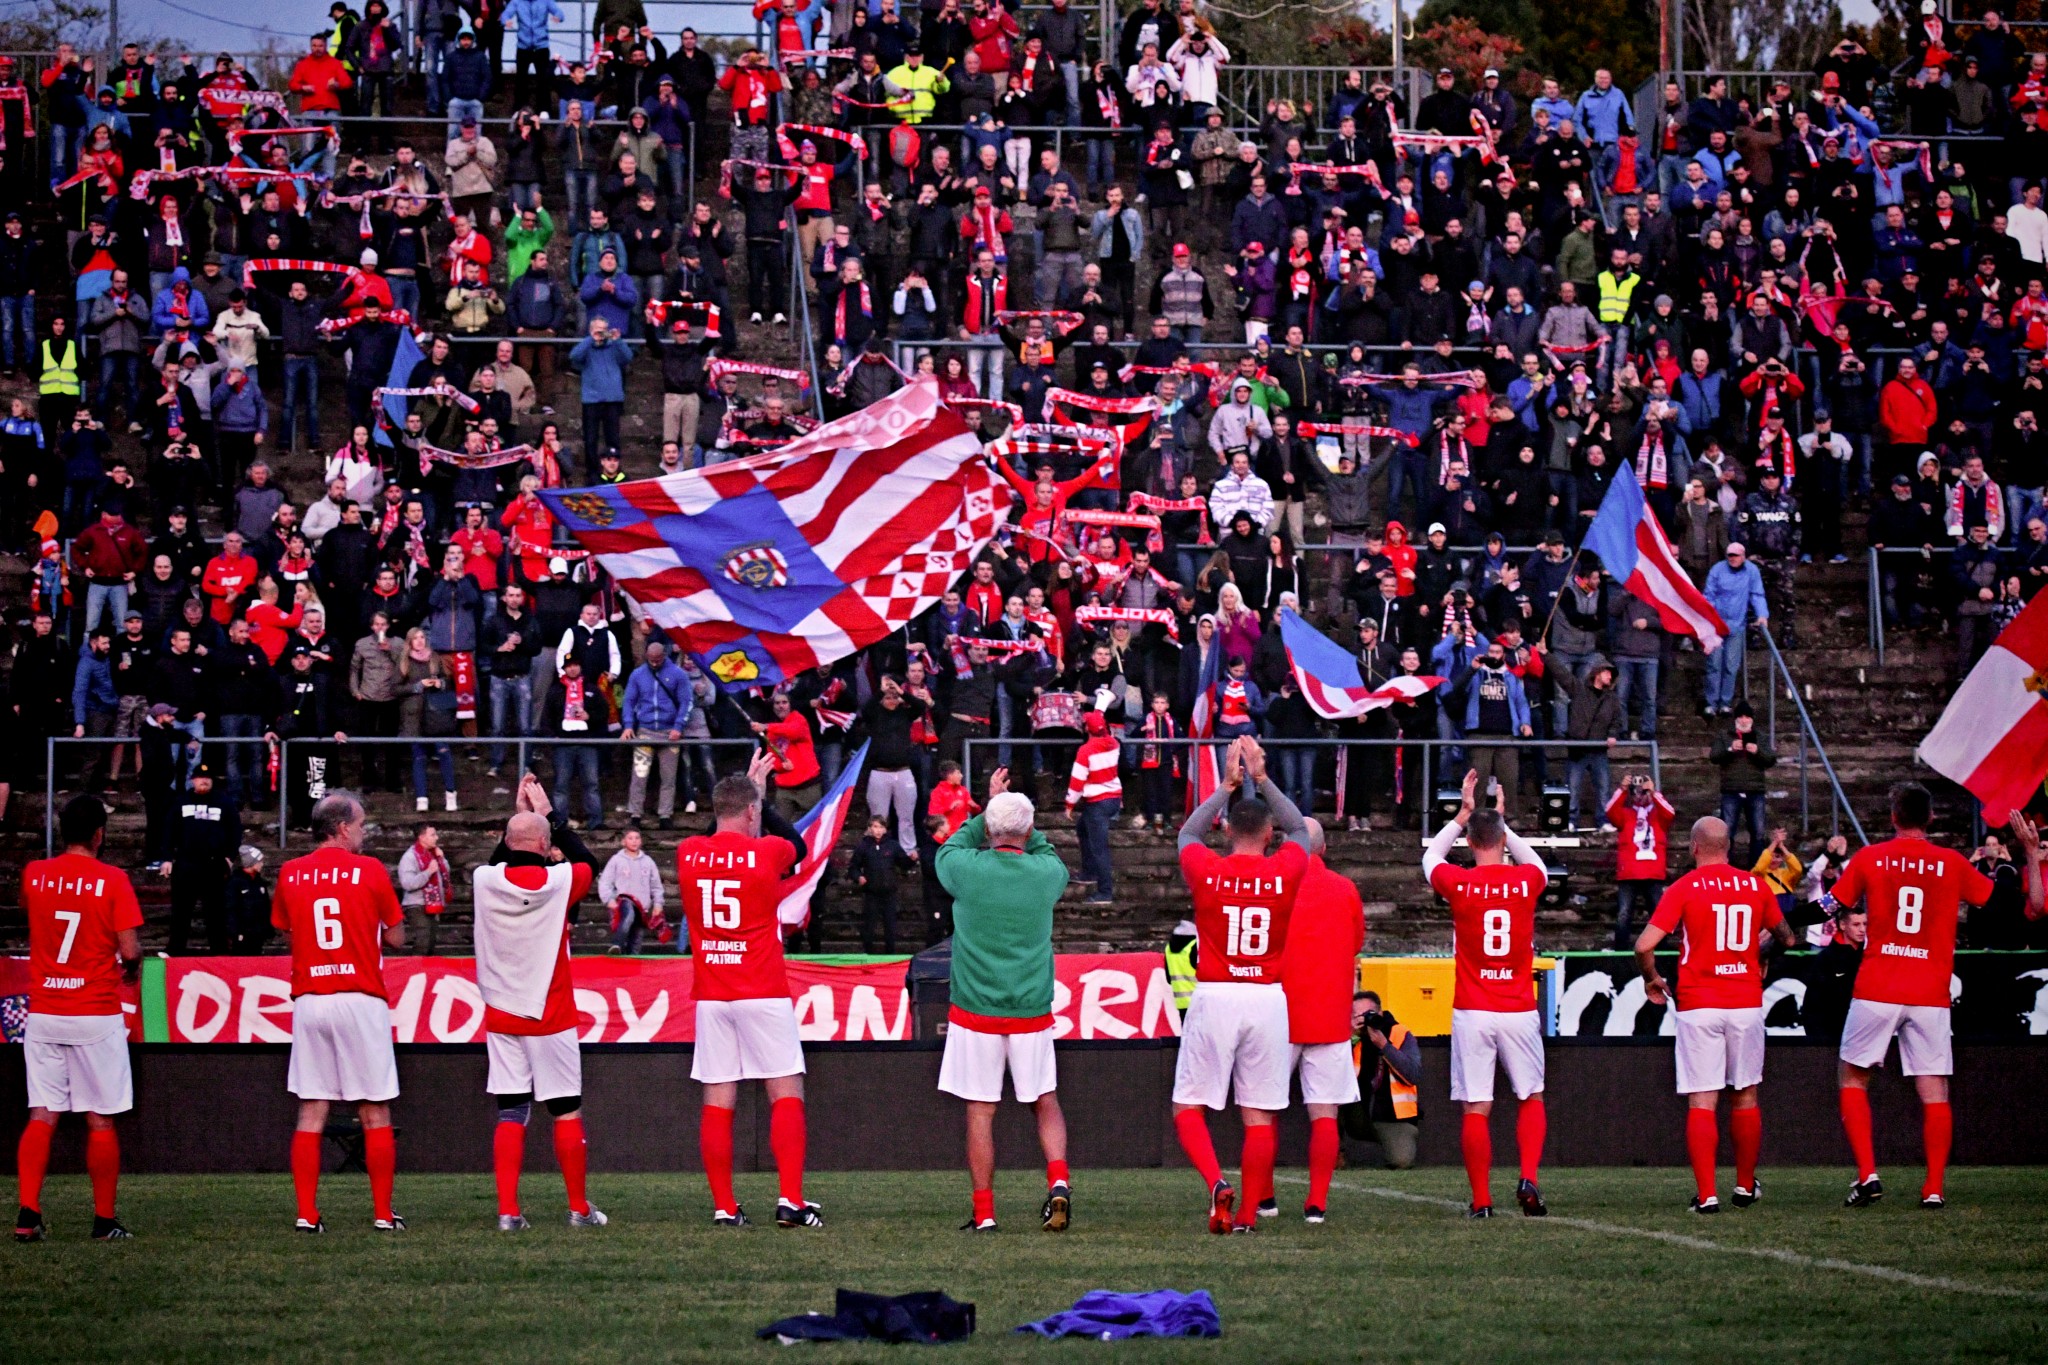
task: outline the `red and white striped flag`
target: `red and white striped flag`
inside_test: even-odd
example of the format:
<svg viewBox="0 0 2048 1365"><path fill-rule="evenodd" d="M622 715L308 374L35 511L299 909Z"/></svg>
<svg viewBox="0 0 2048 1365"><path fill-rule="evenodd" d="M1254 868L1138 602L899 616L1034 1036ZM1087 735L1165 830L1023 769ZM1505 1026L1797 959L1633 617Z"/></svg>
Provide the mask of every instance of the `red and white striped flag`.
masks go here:
<svg viewBox="0 0 2048 1365"><path fill-rule="evenodd" d="M1986 824L2000 827L2039 790L2048 774L2048 595L2037 596L2010 624L1972 670L1916 753L1922 761L1971 791L1983 803Z"/></svg>

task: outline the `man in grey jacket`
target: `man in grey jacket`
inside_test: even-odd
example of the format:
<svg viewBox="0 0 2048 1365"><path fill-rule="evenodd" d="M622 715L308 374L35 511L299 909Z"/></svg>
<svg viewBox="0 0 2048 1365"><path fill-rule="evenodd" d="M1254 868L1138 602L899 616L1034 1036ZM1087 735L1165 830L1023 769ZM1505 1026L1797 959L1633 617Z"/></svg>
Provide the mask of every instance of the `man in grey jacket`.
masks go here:
<svg viewBox="0 0 2048 1365"><path fill-rule="evenodd" d="M102 424L111 424L113 387L118 379L130 412L129 432L141 433L139 375L144 333L151 315L147 301L130 289L128 272L117 268L111 272L109 290L94 300L87 316L86 330L98 337L101 357L97 413Z"/></svg>

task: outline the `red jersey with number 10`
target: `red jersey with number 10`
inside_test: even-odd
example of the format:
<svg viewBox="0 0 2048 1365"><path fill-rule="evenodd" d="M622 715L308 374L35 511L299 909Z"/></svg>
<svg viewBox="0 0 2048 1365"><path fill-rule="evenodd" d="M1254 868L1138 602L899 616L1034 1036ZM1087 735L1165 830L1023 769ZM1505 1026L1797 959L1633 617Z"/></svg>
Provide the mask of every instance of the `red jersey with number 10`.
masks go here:
<svg viewBox="0 0 2048 1365"><path fill-rule="evenodd" d="M1953 1003L1950 988L1960 903L1981 906L1993 893L1993 884L1961 855L1918 837L1898 837L1861 849L1850 858L1831 893L1840 905L1863 904L1868 912L1868 938L1853 990L1853 998L1876 1002L1947 1008Z"/></svg>
<svg viewBox="0 0 2048 1365"><path fill-rule="evenodd" d="M1722 864L1695 868L1673 883L1661 897L1651 923L1667 934L1683 928L1683 941L1676 985L1678 1010L1761 1008L1763 984L1758 935L1783 921L1775 897L1756 874Z"/></svg>
<svg viewBox="0 0 2048 1365"><path fill-rule="evenodd" d="M1290 841L1270 855L1220 855L1201 843L1188 846L1179 855L1183 874L1191 890L1198 937L1197 981L1280 984L1282 963L1292 911L1310 862L1303 847Z"/></svg>
<svg viewBox="0 0 2048 1365"><path fill-rule="evenodd" d="M387 871L378 860L330 846L285 863L273 894L272 927L291 936L292 995L360 993L387 1000L381 969L381 930L402 922L403 912Z"/></svg>
<svg viewBox="0 0 2048 1365"><path fill-rule="evenodd" d="M28 999L30 1013L69 1016L101 1016L122 1014L117 937L122 930L139 928L143 922L137 897L125 873L91 856L69 853L29 864L22 874L22 897L29 929L31 979Z"/></svg>
<svg viewBox="0 0 2048 1365"><path fill-rule="evenodd" d="M694 998L699 1001L789 998L780 917L784 878L796 862L795 848L786 838L722 832L686 839L678 848L679 911L687 923L692 956Z"/></svg>
<svg viewBox="0 0 2048 1365"><path fill-rule="evenodd" d="M1448 901L1453 918L1455 974L1453 1009L1500 1012L1522 1012L1536 1009L1533 973L1535 908L1548 881L1543 868L1507 863L1463 868L1447 862L1436 867L1430 885Z"/></svg>

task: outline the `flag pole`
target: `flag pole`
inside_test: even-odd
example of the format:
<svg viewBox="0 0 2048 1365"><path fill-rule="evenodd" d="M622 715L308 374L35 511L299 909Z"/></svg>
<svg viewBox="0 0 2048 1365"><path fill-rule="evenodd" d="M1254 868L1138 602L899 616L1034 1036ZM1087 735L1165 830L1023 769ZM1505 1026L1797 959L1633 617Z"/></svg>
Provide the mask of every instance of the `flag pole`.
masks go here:
<svg viewBox="0 0 2048 1365"><path fill-rule="evenodd" d="M1568 571L1567 582L1553 598L1553 603L1543 629L1538 638L1539 643L1547 643L1547 636L1563 594L1575 577L1579 560L1583 553L1583 544L1574 553Z"/></svg>

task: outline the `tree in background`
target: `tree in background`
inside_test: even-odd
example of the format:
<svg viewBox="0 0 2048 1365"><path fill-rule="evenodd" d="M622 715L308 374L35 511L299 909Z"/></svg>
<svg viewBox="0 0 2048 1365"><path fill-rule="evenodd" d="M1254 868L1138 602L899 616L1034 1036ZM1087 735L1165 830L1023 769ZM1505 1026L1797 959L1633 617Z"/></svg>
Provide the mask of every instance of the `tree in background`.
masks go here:
<svg viewBox="0 0 2048 1365"><path fill-rule="evenodd" d="M1650 0L1573 0L1568 4L1533 6L1522 0L1427 0L1416 17L1418 44L1430 30L1442 29L1452 40L1454 52L1471 41L1464 33L1451 34L1454 20L1470 20L1482 34L1516 41L1525 55L1520 65L1543 76L1554 76L1567 91L1575 92L1590 85L1594 70L1608 67L1624 90L1632 88L1656 72L1658 61L1658 14ZM1457 60L1431 62L1464 72Z"/></svg>
<svg viewBox="0 0 2048 1365"><path fill-rule="evenodd" d="M1844 20L1838 0L1690 0L1684 0L1684 53L1687 69L1726 71L1759 70L1809 70L1844 36ZM1881 13L1888 5L1903 14L1908 0L1877 0Z"/></svg>

